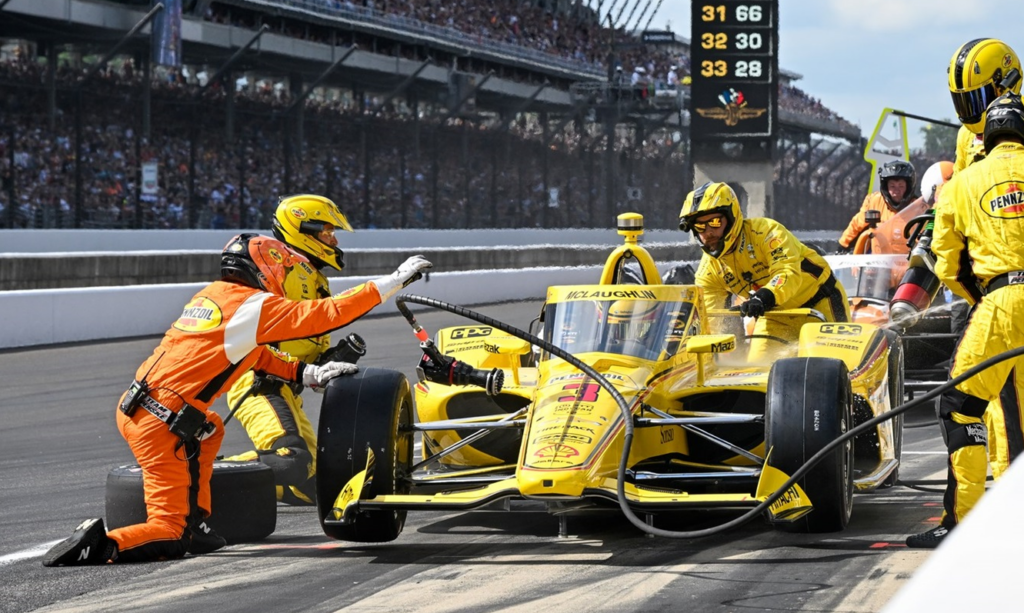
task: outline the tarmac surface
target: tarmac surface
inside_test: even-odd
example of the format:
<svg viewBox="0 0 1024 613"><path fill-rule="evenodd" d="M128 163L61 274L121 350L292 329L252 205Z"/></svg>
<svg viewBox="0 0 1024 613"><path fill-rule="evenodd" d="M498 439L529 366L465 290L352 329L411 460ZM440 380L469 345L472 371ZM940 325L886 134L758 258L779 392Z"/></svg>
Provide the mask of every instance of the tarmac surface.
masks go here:
<svg viewBox="0 0 1024 613"><path fill-rule="evenodd" d="M0 403L0 472L3 476L3 501L0 505L0 613L35 611L130 611L209 610L221 612L288 611L486 612L491 611L810 611L877 612L933 552L906 549L902 538L929 527L941 512L941 486L924 491L901 487L856 496L850 526L841 533L808 535L781 533L757 519L725 534L692 541L647 538L617 513L569 518L569 538L558 538L558 519L544 512L502 513L410 512L404 532L394 543L367 545L330 540L320 530L315 509L279 506L276 532L260 543L234 545L208 555L163 562L55 569L42 567L39 560L48 547L69 535L80 521L104 514L104 483L110 468L134 461L114 422L114 404L158 338L0 351L3 392ZM419 352L408 325L398 316L367 317L346 329L363 335L370 348L360 365L399 369L412 379ZM908 412L902 480L942 479L945 468L943 445L930 407ZM525 329L540 310L535 302L476 307L480 312ZM679 530L720 525L736 515L708 511L657 521L658 527ZM467 321L436 310L417 315L427 331ZM237 453L249 448L243 429L230 423L221 453ZM314 425L319 417L319 397L308 391L303 398ZM224 416L228 410L222 398L213 407Z"/></svg>

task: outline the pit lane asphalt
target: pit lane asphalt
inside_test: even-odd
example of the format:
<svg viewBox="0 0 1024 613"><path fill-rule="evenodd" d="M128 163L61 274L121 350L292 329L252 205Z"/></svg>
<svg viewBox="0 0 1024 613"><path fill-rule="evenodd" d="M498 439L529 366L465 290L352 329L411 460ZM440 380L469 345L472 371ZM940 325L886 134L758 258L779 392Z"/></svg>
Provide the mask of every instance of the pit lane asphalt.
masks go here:
<svg viewBox="0 0 1024 613"><path fill-rule="evenodd" d="M44 547L69 535L80 520L104 514L104 483L109 469L134 460L114 424L113 405L159 338L137 339L0 352L0 472L3 484L0 506L0 613L35 611L153 611L210 610L221 612L284 611L582 611L877 611L932 552L906 549L902 537L926 528L942 512L940 495L898 487L875 494L857 495L849 529L836 534L798 535L775 532L757 519L728 534L692 541L647 538L617 514L570 518L568 538L557 538L557 519L544 513L410 513L403 534L391 544L365 545L330 540L321 533L314 509L279 506L276 532L262 543L231 546L214 554L166 562L51 569L39 564ZM361 365L399 369L412 379L419 350L407 324L398 316L367 317L345 330L362 334L370 348ZM945 462L937 426L905 430L903 479L941 479ZM481 312L525 329L540 307L535 302L478 307ZM680 530L717 525L733 515L695 513L670 521L658 518L658 527ZM454 315L430 310L416 316L431 334L440 326L469 323ZM229 423L222 452L231 454L249 448L241 426ZM910 412L907 425L935 421L930 408ZM307 391L305 404L315 425L319 415L319 398ZM223 416L228 410L222 398L214 407Z"/></svg>

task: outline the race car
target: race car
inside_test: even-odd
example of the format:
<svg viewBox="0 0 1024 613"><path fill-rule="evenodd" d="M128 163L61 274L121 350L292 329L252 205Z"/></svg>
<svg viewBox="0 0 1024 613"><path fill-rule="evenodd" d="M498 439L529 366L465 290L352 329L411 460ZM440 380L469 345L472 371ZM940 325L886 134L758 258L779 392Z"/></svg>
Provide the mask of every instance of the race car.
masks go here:
<svg viewBox="0 0 1024 613"><path fill-rule="evenodd" d="M898 335L868 323L829 323L811 309L768 312L766 320L786 323L793 336L746 334L738 311L706 311L699 286L623 284L625 264L639 263L640 279L659 279L652 258L638 243L643 217L630 213L619 218L619 231L627 240L610 255L598 285L550 286L538 321L539 339L497 322L474 323L439 330L433 340L407 315L421 339L420 380L412 388L402 373L373 368L331 381L322 402L317 455L318 511L324 533L336 539L378 543L398 538L409 510L514 509L514 500L538 501L563 521L567 513L625 504L652 522L658 515L694 509L750 509L763 501L814 454L864 420L888 412L903 395L902 353ZM850 521L854 491L869 491L894 482L900 459L901 423L884 422L837 447L767 510L769 519L782 530L805 532L839 531ZM415 438L421 438L422 457L414 457ZM400 306L417 297L399 296ZM579 359L587 372L569 362ZM634 432L627 449L626 430Z"/></svg>

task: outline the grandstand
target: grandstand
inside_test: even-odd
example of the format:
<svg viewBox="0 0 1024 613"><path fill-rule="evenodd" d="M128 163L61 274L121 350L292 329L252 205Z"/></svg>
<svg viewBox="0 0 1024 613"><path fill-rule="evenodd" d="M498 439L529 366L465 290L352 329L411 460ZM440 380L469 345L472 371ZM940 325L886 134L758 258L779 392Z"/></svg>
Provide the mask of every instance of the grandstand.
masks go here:
<svg viewBox="0 0 1024 613"><path fill-rule="evenodd" d="M687 134L688 40L673 33L670 44L644 44L639 37L649 17L603 27L590 1L387 0L372 2L336 0L186 0L183 5L181 67L153 65L148 30L129 38L104 67L98 63L150 9L147 1L13 0L0 4L0 110L0 166L3 170L0 224L8 227L265 228L279 196L298 191L320 192L340 202L358 228L603 227L617 211L643 212L650 227L673 228L680 199L692 183ZM784 71L780 91L781 132L777 150L776 216L795 229L836 228L844 224L865 194L870 167L860 160L861 132L792 84L800 76Z"/></svg>

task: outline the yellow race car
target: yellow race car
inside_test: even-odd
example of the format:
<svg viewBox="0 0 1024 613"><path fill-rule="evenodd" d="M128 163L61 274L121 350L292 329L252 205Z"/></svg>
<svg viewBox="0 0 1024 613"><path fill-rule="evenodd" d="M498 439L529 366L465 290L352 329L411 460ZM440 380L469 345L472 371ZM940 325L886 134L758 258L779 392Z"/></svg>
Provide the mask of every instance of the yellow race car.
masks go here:
<svg viewBox="0 0 1024 613"><path fill-rule="evenodd" d="M711 508L749 509L761 503L818 451L860 423L891 410L903 396L903 365L898 335L867 323L829 324L813 309L768 312L765 320L785 323L792 337L747 332L738 311L706 312L697 286L624 284L626 265L635 267L631 279L659 281L652 257L639 244L643 218L628 213L619 217L619 230L627 239L608 259L599 284L550 287L537 324L539 339L483 317L471 324L440 330L431 340L403 303L440 304L430 299L400 295L398 303L421 339L420 381L412 387L400 372L371 368L329 383L320 416L317 463L318 509L324 533L336 539L364 542L390 541L400 536L407 511L493 509L503 501L538 500L562 520L570 512L605 506L645 515L650 524L662 513ZM901 422L885 421L837 447L766 510L770 521L782 529L805 532L840 531L851 516L853 491L867 491L895 482L900 457ZM422 456L414 457L415 440L421 439Z"/></svg>

